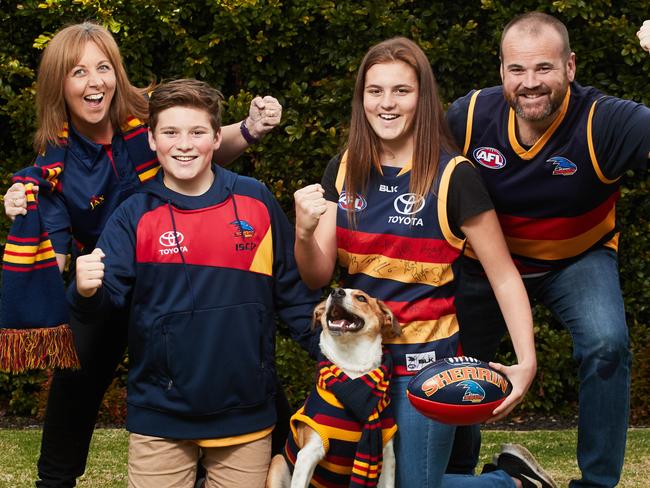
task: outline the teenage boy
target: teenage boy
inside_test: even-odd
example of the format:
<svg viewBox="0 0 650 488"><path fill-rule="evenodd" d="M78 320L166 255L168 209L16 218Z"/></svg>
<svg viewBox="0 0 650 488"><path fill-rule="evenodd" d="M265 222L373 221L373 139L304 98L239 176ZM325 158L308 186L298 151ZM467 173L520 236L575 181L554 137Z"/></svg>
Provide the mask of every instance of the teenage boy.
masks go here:
<svg viewBox="0 0 650 488"><path fill-rule="evenodd" d="M288 324L292 336L315 357L318 349L317 336L310 331L311 314L320 297L301 283L293 256L292 229L281 208L263 184L211 164L212 154L220 145L220 93L201 81L180 79L157 87L150 97L149 143L163 167L157 177L115 211L105 228L93 253L77 259L76 284L68 291L73 311L85 323L99 322L106 310L130 307L129 342L130 366L128 379L127 428L130 432L128 478L130 487L193 487L199 456L207 471L205 487L263 486L271 454L271 432L276 421L275 396L276 375L274 359L275 334L274 311Z"/></svg>

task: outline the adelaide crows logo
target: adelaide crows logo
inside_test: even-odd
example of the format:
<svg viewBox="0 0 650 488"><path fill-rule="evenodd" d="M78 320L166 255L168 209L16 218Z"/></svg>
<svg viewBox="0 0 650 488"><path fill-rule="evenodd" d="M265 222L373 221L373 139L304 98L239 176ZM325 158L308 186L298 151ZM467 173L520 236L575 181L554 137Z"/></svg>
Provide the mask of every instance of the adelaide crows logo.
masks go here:
<svg viewBox="0 0 650 488"><path fill-rule="evenodd" d="M463 402L480 403L485 397L485 391L479 384L474 381L470 380L466 380L459 383L458 385L466 389L462 399Z"/></svg>
<svg viewBox="0 0 650 488"><path fill-rule="evenodd" d="M546 162L553 164L553 170L552 175L569 176L575 174L577 170L577 166L572 162L566 158L560 156L556 156L551 158Z"/></svg>
<svg viewBox="0 0 650 488"><path fill-rule="evenodd" d="M91 209L92 210L94 210L105 201L105 199L104 195L98 195L100 196L93 195L90 199L89 201Z"/></svg>
<svg viewBox="0 0 650 488"><path fill-rule="evenodd" d="M255 229L249 223L244 220L235 220L229 223L235 228L234 236L238 237L251 238L255 235Z"/></svg>

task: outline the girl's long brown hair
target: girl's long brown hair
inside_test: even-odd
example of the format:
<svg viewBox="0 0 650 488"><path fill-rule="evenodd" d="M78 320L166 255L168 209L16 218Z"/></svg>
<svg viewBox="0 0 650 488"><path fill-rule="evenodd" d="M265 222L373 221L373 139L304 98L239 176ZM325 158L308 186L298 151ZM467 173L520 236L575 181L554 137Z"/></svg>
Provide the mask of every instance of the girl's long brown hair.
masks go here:
<svg viewBox="0 0 650 488"><path fill-rule="evenodd" d="M347 149L347 157L345 181L346 193L352 204L357 193L364 194L372 166L380 171L380 140L371 127L365 115L363 103L366 73L375 64L401 61L412 67L416 73L419 85L419 95L415 117L413 122L414 146L410 184L410 192L426 197L431 190L438 171L440 148L450 152L458 152L457 148L445 119L442 105L439 99L437 84L427 57L418 45L405 37L396 37L384 41L371 47L363 59L358 71L353 97L351 121ZM348 206L349 221L354 221L354 204Z"/></svg>
<svg viewBox="0 0 650 488"><path fill-rule="evenodd" d="M82 56L85 45L89 42L94 42L106 56L113 67L116 77L116 89L110 108L110 120L116 130L126 121L128 116L133 116L144 120L148 119L148 104L145 94L150 88L139 89L130 84L125 70L119 49L112 35L103 27L90 21L66 27L59 31L51 40L43 53L38 72L36 101L37 109L38 127L34 141L34 147L39 152L43 152L48 144L59 145L59 134L68 118L64 94L65 81L71 70L79 61Z"/></svg>

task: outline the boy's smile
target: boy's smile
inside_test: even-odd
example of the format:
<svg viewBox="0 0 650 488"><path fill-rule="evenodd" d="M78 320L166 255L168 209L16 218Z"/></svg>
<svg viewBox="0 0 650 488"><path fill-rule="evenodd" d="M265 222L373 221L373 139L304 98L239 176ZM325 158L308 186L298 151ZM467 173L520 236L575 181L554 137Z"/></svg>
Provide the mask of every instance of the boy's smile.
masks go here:
<svg viewBox="0 0 650 488"><path fill-rule="evenodd" d="M200 195L206 192L212 184L214 177L211 166L213 152L218 148L221 142L221 132L215 132L210 123L209 114L204 110L191 107L175 106L159 112L155 129L149 131L149 141L151 149L156 151L160 163L164 171L163 183L171 190L187 195Z"/></svg>

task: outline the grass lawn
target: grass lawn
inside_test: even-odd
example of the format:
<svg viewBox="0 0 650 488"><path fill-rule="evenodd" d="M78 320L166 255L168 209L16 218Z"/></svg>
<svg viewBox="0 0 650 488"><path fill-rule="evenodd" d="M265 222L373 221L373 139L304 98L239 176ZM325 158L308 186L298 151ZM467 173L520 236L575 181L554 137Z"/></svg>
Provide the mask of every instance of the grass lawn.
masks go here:
<svg viewBox="0 0 650 488"><path fill-rule="evenodd" d="M576 440L576 430L541 431L484 431L481 464L490 461L492 454L498 451L502 442L512 442L524 444L556 480L559 486L567 486L569 480L578 475L578 471L574 456ZM79 481L77 487L126 488L127 432L119 429L98 429L94 436L86 474ZM23 488L32 487L35 476L35 467L40 439L40 430L35 428L26 429L0 429L0 488ZM626 461L620 487L625 488L644 488L648 486L648 472L650 472L650 429L629 429Z"/></svg>

